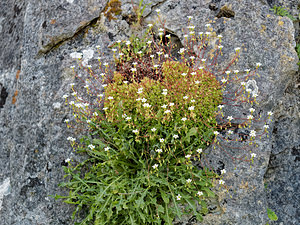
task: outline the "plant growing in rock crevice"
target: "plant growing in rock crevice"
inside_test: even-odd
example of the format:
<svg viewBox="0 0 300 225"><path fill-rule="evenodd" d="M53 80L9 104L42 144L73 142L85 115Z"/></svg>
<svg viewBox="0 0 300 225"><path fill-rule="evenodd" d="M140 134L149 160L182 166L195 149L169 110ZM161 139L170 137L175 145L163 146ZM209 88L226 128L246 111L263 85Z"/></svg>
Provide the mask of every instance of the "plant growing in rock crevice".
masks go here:
<svg viewBox="0 0 300 225"><path fill-rule="evenodd" d="M253 105L256 101L257 89L255 81L249 78L255 76L256 71L246 71L244 76L238 77L239 70L231 72L228 68L238 60L240 49L236 48L235 56L224 71L213 72L218 58L222 54L221 35L217 36L208 23L206 33L200 32L197 38L190 18L184 46L178 53L179 59L171 55L173 46L168 35L164 35L164 28L160 28L157 41L153 40L152 26L149 25L148 33L152 34L147 38L122 42L118 40L116 48L112 49L117 70L113 71L108 63L102 63L99 59L101 74L95 74L85 58L90 59L92 50L85 51L83 56L79 53L72 53L72 57L77 58L81 69L86 69L89 78L85 79L77 75L84 83L87 94L91 96L89 100L72 84L74 100L64 97L73 110L76 122L87 126L90 135L81 139L80 143L70 136L71 145L79 152L84 152L91 157L80 163L69 162L69 166L63 168L70 180L60 185L70 190L69 196L57 196L57 198L65 198L66 202L77 206L73 216L86 205L88 207L87 216L80 224L171 224L176 216L180 217L184 214L194 214L199 221L208 210L206 200L215 196L211 189L219 179L219 185L226 186L223 177L227 170L222 170L220 176L205 167L205 155L204 150L209 144L222 149L222 142L245 142L253 145L258 134L256 130L251 130L241 138L234 131L238 128L250 128L259 117L255 117ZM250 105L248 118L238 118L231 116L224 116L224 105ZM243 160L253 159L257 154L252 153ZM194 165L194 161L200 161L202 168L200 169ZM216 43L212 49L212 42ZM70 122L66 121L69 127Z"/></svg>

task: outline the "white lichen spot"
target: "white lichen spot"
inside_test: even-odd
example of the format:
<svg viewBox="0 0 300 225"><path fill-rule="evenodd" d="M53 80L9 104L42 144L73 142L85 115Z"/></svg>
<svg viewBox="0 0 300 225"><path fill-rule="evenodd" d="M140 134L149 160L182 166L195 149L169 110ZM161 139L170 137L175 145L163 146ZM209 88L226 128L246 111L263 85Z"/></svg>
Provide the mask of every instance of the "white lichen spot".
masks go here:
<svg viewBox="0 0 300 225"><path fill-rule="evenodd" d="M0 186L0 211L2 208L2 201L4 197L5 196L9 194L10 194L10 179L8 178L6 178Z"/></svg>

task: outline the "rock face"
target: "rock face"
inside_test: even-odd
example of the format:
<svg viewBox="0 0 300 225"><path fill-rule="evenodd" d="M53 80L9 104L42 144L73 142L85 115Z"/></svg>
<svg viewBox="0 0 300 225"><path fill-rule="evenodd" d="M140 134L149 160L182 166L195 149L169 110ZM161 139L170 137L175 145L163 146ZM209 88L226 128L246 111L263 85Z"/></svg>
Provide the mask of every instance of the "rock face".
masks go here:
<svg viewBox="0 0 300 225"><path fill-rule="evenodd" d="M69 56L71 52L92 48L98 45L104 54L103 61L112 59L107 46L116 40L125 39L135 32L128 19L133 12L131 1L122 1L122 14L110 21L101 14L108 2L104 0L35 0L21 1L0 1L0 220L3 225L71 224L72 207L48 196L65 192L56 185L62 181L64 173L61 168L67 158L76 158L66 139L70 134L66 127L64 120L72 116L64 105L61 96L70 92L69 84L73 79L70 67L72 62ZM257 156L252 166L245 162L233 161L220 151L210 151L207 156L216 170L225 168L228 172L224 179L229 190L228 194L218 189L219 201L212 203L209 213L201 224L264 224L268 223L267 208L272 209L278 216L277 224L297 224L300 218L299 205L300 118L299 109L300 83L295 48L295 30L291 20L274 15L268 9L278 2L263 0L240 1L220 0L191 0L187 1L175 0L170 1L154 0L144 11L145 22L156 22L156 9L160 9L166 28L183 41L182 28L186 27L187 21L186 17L192 15L197 31L205 30L205 23L212 22L215 32L223 35L224 57L219 61L221 69L227 62L234 47L242 47L242 53L240 59L233 69L254 69L257 62L261 63L258 80L260 107L262 111L274 111L274 118L270 124L271 130L269 138L260 141L256 152ZM184 218L176 224L193 224L193 218ZM63 103L60 108L52 107L55 102ZM289 5L290 1L281 1L279 3ZM291 8L293 13L298 9Z"/></svg>

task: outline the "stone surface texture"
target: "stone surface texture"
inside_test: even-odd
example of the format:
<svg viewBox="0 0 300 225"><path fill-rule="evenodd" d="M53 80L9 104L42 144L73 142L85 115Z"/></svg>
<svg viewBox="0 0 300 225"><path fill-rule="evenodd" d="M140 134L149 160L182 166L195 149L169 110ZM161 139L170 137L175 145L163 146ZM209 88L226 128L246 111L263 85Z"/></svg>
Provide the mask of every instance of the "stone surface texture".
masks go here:
<svg viewBox="0 0 300 225"><path fill-rule="evenodd" d="M74 81L70 67L74 63L70 58L70 53L98 46L104 54L103 60L108 62L113 59L107 46L120 39L126 39L132 34L141 33L141 28L133 27L126 18L134 12L131 0L122 1L122 14L110 21L102 15L108 0L41 0L13 1L5 0L0 2L0 170L0 225L61 225L74 223L70 218L73 210L71 206L55 200L49 196L66 192L57 186L63 179L62 166L67 158L79 160L65 139L71 135L64 122L65 119L72 119L72 114L63 103L62 94L70 93L69 83ZM299 110L300 94L300 81L297 63L298 59L295 50L295 40L299 34L297 22L274 15L269 9L275 5L281 5L288 8L293 15L299 14L299 1L245 0L157 0L153 1L147 0L144 4L151 3L144 12L144 23L157 23L156 9L161 9L160 13L167 29L184 42L182 29L187 27L187 16L193 15L192 21L198 31L204 31L206 23L211 23L216 33L223 35L224 55L219 61L219 67L224 68L232 56L235 47L241 47L241 58L231 69L254 69L257 62L261 63L258 80L260 108L262 112L273 111L269 137L258 141L259 147L254 152L258 155L252 163L233 160L221 151L209 150L207 155L211 165L218 171L225 168L227 173L224 179L229 192L217 188L218 199L210 204L209 213L201 223L195 222L193 218L182 218L173 224L241 224L245 225L270 224L299 224L300 218L299 180L300 144L300 114ZM267 215L267 208L272 209L278 216L278 221L270 222ZM219 13L225 5L235 13L233 17ZM52 106L56 101L63 104L57 110ZM231 151L236 157L241 153Z"/></svg>

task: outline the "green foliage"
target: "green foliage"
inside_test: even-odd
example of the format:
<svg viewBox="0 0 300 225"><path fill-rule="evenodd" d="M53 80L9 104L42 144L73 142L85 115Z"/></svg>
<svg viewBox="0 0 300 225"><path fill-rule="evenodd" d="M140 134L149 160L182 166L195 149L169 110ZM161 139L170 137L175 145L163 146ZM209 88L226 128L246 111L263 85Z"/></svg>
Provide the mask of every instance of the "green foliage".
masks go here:
<svg viewBox="0 0 300 225"><path fill-rule="evenodd" d="M278 219L278 218L274 211L268 208L267 207L267 212L268 216L271 221L277 221Z"/></svg>
<svg viewBox="0 0 300 225"><path fill-rule="evenodd" d="M139 2L139 6L138 7L134 7L137 18L137 24L141 24L141 20L145 9L146 9L146 7L151 5L151 3L145 4L143 5L144 0L140 0Z"/></svg>
<svg viewBox="0 0 300 225"><path fill-rule="evenodd" d="M204 149L214 142L217 146L223 138L218 136L221 132L230 131L224 141L238 140L237 133L234 139L234 128L230 121L236 119L231 116L225 117L222 110L224 106L223 92L229 82L237 83L239 87L232 99L233 103L226 101L232 108L238 100L253 105L257 95L250 96L251 89L246 90L247 82L256 72L251 73L247 70L245 77L237 77L238 71L234 69L234 75L230 77L230 71L221 72L222 80L218 81L212 69L217 63L218 56L222 55L221 36L216 37L204 36L195 37L194 26L189 26L190 37L185 37L186 45L179 50L180 60L172 56L172 44L170 35L165 35L164 29L159 29L159 41L152 32L151 24L147 32L152 35L139 38L131 37L129 41L118 41L113 47L115 64L113 71L108 63L99 64L100 75L95 74L89 65L85 68L89 76L86 81L88 100L84 100L72 85L74 100L69 102L80 128L87 126L89 135L81 139L79 144L73 137L67 138L78 153L83 153L89 156L85 161L78 163L69 162L68 166L64 168L68 180L60 185L70 190L67 196L56 196L56 199L64 199L66 203L75 205L73 220L79 212L86 211L86 217L78 224L114 224L118 225L137 224L172 224L175 217L180 217L186 214L193 215L201 222L203 215L208 214L207 199L216 197L212 190L217 180L227 171L223 169L220 176L209 170L201 163L201 170L193 163L205 157ZM246 120L238 127L252 126L254 108ZM209 63L203 58L208 44L211 40L215 43L209 53ZM226 68L238 60L240 48L236 48L234 57ZM255 138L256 131L252 129L249 140L251 144ZM98 83L104 88L105 96L97 88ZM223 123L217 124L217 115ZM252 160L257 154L251 153ZM219 180L220 185L224 184L224 180ZM81 59L78 53L72 54ZM196 55L195 48L200 51ZM140 7L144 1L140 1Z"/></svg>
<svg viewBox="0 0 300 225"><path fill-rule="evenodd" d="M274 14L284 17L285 16L292 20L292 21L296 21L297 19L292 16L285 8L278 6L275 5L272 9L269 9L274 12Z"/></svg>

